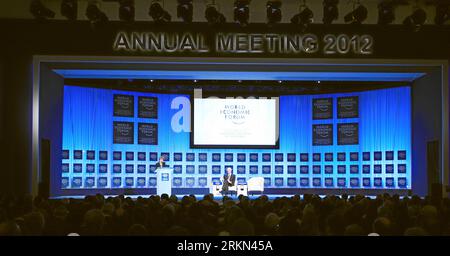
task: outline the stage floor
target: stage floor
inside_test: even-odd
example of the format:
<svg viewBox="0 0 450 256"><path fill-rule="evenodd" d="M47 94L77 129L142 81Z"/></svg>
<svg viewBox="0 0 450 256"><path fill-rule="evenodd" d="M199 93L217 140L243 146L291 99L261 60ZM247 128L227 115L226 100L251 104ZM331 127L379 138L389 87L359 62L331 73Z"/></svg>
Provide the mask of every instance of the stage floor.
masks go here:
<svg viewBox="0 0 450 256"><path fill-rule="evenodd" d="M66 199L70 198L75 199L82 199L86 197L84 196L59 196L57 197L49 197L52 199ZM290 197L295 196L291 194L289 195L285 194L287 195L266 195L270 201L271 200L272 200L283 197ZM139 197L147 198L153 195L125 195L125 197L130 197L128 198L136 199ZM248 199L254 200L261 196L259 195L252 195L247 197L250 198ZM223 196L214 196L214 200L219 201L223 200ZM205 195L195 195L197 199L197 200L201 200L204 196ZM234 196L227 196L234 200L238 200L238 196L232 195ZM180 200L185 196L190 196L188 195L176 195L179 200ZM105 198L119 196L117 195L104 195ZM366 197L372 198L376 198L376 196L374 196L366 195ZM323 198L327 195L318 195L322 198ZM302 194L301 196L300 194L300 198L303 198ZM340 195L335 195L338 196L342 196Z"/></svg>

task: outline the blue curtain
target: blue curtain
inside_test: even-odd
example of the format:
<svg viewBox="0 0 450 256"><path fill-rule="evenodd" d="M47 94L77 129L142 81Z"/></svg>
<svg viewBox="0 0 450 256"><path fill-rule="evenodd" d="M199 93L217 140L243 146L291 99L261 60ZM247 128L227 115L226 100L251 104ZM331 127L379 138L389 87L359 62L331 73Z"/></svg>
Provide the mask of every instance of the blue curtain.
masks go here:
<svg viewBox="0 0 450 256"><path fill-rule="evenodd" d="M253 176L264 176L267 188L310 188L319 187L340 188L344 187L393 189L410 188L411 180L410 154L411 148L411 94L409 86L360 92L312 95L281 96L279 109L280 149L190 149L190 134L186 132L175 133L171 127L171 118L180 110L171 108L172 101L178 97L189 98L189 95L161 94L121 91L84 87L64 86L63 138L63 150L65 155L62 160L61 179L52 186L60 186L63 190L78 189L94 190L99 188L99 180L102 179L102 188L113 188L113 178L121 180L119 187L155 187L154 173L150 170L155 161L149 159L150 154L158 156L162 153L169 153L169 165L176 168L173 181L174 186L192 188L209 187L224 171L226 166L231 166L241 182ZM129 145L113 144L113 121L127 121L135 123L135 144ZM113 117L113 94L131 95L135 97L135 118ZM337 98L345 96L359 96L359 118L337 119ZM337 127L338 123L359 123L359 145L337 145ZM138 122L158 124L158 146L137 145L137 126ZM334 124L333 146L312 146L312 128L313 124ZM158 119L137 118L137 96L152 96L158 98ZM333 118L326 120L312 120L312 99L333 97ZM99 151L108 151L108 160L99 160ZM112 160L113 151L122 152L122 160ZM138 161L137 156L140 151L146 153L146 161ZM125 160L125 152L134 152L134 160ZM207 162L199 162L199 153L207 153ZM113 165L121 165L122 173L112 173ZM307 162L300 161L300 153L306 153L310 157ZM87 151L95 151L94 160L87 160ZM218 162L212 160L212 153L220 154L221 158ZM83 159L74 159L74 153L81 150ZM345 161L337 161L338 152L346 155ZM173 161L176 153L182 153L182 161ZM188 161L186 153L194 153L195 161ZM331 153L334 161L325 161L325 153ZM100 165L107 165L107 173L99 173ZM346 166L346 173L337 173L338 166ZM359 155L357 161L351 161L350 156L353 152ZM257 162L250 161L250 154L255 154L259 157ZM126 165L133 165L133 172L125 173ZM373 156L380 151L382 156L381 160L375 160ZM325 166L332 166L332 173L325 174ZM313 161L313 154L320 154L320 161ZM145 173L138 173L138 166L145 166ZM351 166L357 166L358 173L350 173ZM233 158L231 162L225 160L226 154L231 154ZM271 159L263 162L263 154L269 154ZM301 173L301 167L308 166L308 173ZM364 166L370 166L370 173L363 173ZM381 173L374 173L375 166L381 166ZM237 161L238 155L245 155L245 161ZM370 160L363 160L363 154L370 154ZM393 160L388 160L387 154L394 154ZM320 168L320 173L313 173L313 168ZM287 157L295 155L295 161ZM393 173L387 170L393 165ZM364 185L363 179L371 183ZM95 170L88 171L88 165ZM81 166L81 172L74 170ZM345 182L338 185L338 179ZM351 179L357 183L350 184ZM220 167L220 173L215 171ZM87 185L87 178L91 182ZM376 185L377 180L382 182Z"/></svg>

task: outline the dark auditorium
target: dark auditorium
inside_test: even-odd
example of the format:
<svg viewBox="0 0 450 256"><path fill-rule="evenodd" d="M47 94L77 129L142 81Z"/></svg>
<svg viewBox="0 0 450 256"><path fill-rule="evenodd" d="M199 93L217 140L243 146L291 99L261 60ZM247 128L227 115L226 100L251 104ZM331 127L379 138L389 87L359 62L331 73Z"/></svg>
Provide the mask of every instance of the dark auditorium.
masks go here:
<svg viewBox="0 0 450 256"><path fill-rule="evenodd" d="M283 239L309 239L313 236L368 239L414 236L450 236L449 116L450 80L450 0L13 0L0 3L0 237L66 237L143 237L176 239L167 249L183 256L187 253L216 254L220 249L229 253L264 252L274 256L284 255L280 250L297 244L280 245Z"/></svg>

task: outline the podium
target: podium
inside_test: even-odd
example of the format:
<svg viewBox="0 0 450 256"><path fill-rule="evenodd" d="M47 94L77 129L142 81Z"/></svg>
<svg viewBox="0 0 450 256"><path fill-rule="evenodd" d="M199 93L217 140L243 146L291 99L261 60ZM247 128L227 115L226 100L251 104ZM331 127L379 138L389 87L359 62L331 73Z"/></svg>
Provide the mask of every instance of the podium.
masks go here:
<svg viewBox="0 0 450 256"><path fill-rule="evenodd" d="M172 193L172 168L158 168L157 170L156 168L157 178L157 182L156 191L157 195L167 194L170 196Z"/></svg>

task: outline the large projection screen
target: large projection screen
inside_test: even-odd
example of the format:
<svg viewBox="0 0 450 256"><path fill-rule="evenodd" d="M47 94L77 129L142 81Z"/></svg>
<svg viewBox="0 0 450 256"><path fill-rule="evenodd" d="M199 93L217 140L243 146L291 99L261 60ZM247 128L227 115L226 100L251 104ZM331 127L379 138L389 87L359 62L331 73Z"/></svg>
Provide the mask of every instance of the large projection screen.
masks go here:
<svg viewBox="0 0 450 256"><path fill-rule="evenodd" d="M191 139L191 147L201 148L278 148L279 134L279 120L278 116L279 106L279 98L274 98L245 99L197 98L194 99L193 118L193 129Z"/></svg>

